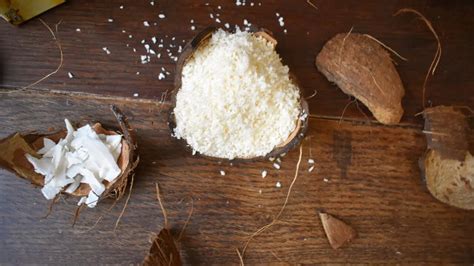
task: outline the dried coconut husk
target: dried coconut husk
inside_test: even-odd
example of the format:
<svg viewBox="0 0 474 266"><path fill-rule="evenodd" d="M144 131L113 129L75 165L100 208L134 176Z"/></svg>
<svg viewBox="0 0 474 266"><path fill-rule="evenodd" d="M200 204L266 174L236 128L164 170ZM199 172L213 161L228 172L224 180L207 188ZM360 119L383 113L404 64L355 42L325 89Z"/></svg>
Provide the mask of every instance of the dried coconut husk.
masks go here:
<svg viewBox="0 0 474 266"><path fill-rule="evenodd" d="M0 141L0 150L3 150L0 154L0 167L4 168L29 181L36 186L43 187L44 183L44 176L35 172L33 167L26 158L26 153L39 158L41 156L36 152L43 147L43 139L48 138L57 143L60 139L65 137L68 134L66 128L54 133L38 133L34 132L28 133L15 133ZM100 123L96 123L91 127L99 134L112 135L123 134L121 155L120 153L117 163L122 173L112 182L103 181L105 185L106 189L101 196L102 199L113 195L117 200L122 197L127 186L128 180L138 163L138 155L136 152L137 146L133 130L129 125L127 119L116 105L110 107L116 118L120 128L119 132L104 129ZM82 183L74 192L68 195L79 197L87 196L91 189L89 185Z"/></svg>
<svg viewBox="0 0 474 266"><path fill-rule="evenodd" d="M198 48L203 45L206 45L214 32L219 29L215 27L208 27L199 33L185 45L177 63L175 75L174 88L171 94L171 102L173 107L169 119L169 125L171 132L174 132L174 128L176 127L176 123L173 111L176 104L176 95L181 88L182 70L184 66ZM301 142L308 127L308 122L307 115L309 115L309 109L300 89L300 100L301 112L298 118L296 128L289 136L287 140L277 146L269 153L266 156L250 158L235 158L234 161L250 161L262 159L267 159L271 157L277 157L282 154L288 152L297 146ZM265 39L272 44L275 50L277 44L277 40L273 36L272 32L266 29L257 27L252 25L249 31L250 32ZM300 88L299 83L294 74L290 72L289 75L292 82ZM193 149L187 145L186 140L182 139L181 142L191 153ZM208 158L214 158L214 157L201 155ZM300 119L300 117L304 117L304 119Z"/></svg>
<svg viewBox="0 0 474 266"><path fill-rule="evenodd" d="M142 265L148 266L155 265L173 265L178 266L182 264L179 252L176 243L180 241L189 222L194 210L194 201L191 197L191 209L185 222L180 232L175 242L175 240L171 232L168 228L168 222L167 213L160 195L160 189L158 183L156 183L156 196L163 214L164 222L163 228L158 235L156 235L153 239L152 245L149 251L145 257Z"/></svg>
<svg viewBox="0 0 474 266"><path fill-rule="evenodd" d="M154 237L152 245L148 253L143 262L143 266L150 266L161 265L166 266L170 265L177 266L182 265L179 252L177 248L173 237L171 233L167 228L163 228L158 235Z"/></svg>
<svg viewBox="0 0 474 266"><path fill-rule="evenodd" d="M469 126L469 119L461 108L449 106L438 106L436 107L427 108L422 112L425 120L424 132L426 136L428 148L425 154L420 160L420 168L425 179L427 188L434 197L443 202L456 207L464 209L474 209L474 162L473 151L470 147L469 137L472 133L472 129Z"/></svg>
<svg viewBox="0 0 474 266"><path fill-rule="evenodd" d="M345 93L353 96L362 102L373 114L378 121L384 124L395 124L399 123L403 113L401 101L405 93L400 77L394 65L390 55L376 39L367 35L348 32L338 34L326 43L321 51L316 58L316 65L319 71L323 73L329 81L333 82Z"/></svg>

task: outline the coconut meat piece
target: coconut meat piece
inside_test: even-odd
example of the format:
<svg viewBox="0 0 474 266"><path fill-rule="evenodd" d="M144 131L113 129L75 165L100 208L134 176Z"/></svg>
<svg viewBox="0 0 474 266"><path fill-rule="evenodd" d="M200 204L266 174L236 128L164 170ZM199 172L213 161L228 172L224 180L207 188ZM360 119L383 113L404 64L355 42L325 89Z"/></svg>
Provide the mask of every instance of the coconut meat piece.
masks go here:
<svg viewBox="0 0 474 266"><path fill-rule="evenodd" d="M82 197L79 202L79 205L84 203L89 207L95 207L100 196L105 190L104 180L112 182L120 175L121 171L116 161L120 155L122 146L121 141L123 136L119 135L111 135L97 134L90 125L86 125L76 130L67 119L65 119L67 134L64 139L60 139L57 143L47 138L43 140L44 147L37 152L43 157L37 158L29 154L26 155L27 159L33 166L36 172L45 176L44 185L41 190L46 199L52 199L63 190L67 193L72 193L83 183L87 184L92 188L87 197Z"/></svg>

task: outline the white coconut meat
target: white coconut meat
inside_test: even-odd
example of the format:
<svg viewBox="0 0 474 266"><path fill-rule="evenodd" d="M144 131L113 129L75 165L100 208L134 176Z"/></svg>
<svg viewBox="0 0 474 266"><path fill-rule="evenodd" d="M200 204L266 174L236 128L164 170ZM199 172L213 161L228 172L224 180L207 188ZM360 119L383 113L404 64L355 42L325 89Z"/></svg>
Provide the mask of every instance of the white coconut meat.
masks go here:
<svg viewBox="0 0 474 266"><path fill-rule="evenodd" d="M97 134L91 126L87 125L75 130L69 121L65 119L67 134L65 138L61 139L57 143L47 138L43 138L44 147L37 152L43 156L39 159L27 154L26 156L29 162L33 165L36 172L45 176L44 185L41 190L46 199L52 199L63 190L67 193L72 193L79 187L81 183L86 183L92 188L88 196L80 199L79 204L85 203L89 207L95 207L100 196L105 190L104 180L112 182L120 175L121 171L117 163L122 147L121 143L122 135L111 135Z"/></svg>
<svg viewBox="0 0 474 266"><path fill-rule="evenodd" d="M232 159L237 158L251 158L266 155L280 144L284 143L295 129L300 112L299 93L298 87L290 80L288 67L283 65L279 56L274 49L274 45L263 38L248 32L229 33L219 29L212 36L207 44L199 47L185 65L182 72L182 86L177 94L176 106L174 110L176 125L174 132L177 138L184 138L193 149L205 155L216 157Z"/></svg>

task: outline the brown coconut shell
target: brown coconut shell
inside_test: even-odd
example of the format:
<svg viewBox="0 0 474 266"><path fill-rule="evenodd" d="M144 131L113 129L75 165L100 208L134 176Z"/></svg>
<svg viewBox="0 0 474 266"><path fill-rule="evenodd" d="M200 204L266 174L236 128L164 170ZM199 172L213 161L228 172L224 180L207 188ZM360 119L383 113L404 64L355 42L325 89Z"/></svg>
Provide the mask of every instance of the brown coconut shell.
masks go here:
<svg viewBox="0 0 474 266"><path fill-rule="evenodd" d="M10 171L31 182L33 185L41 187L44 185L44 177L34 171L34 167L30 164L26 158L26 153L39 158L37 151L43 147L43 139L48 138L57 143L60 139L65 137L67 133L66 128L54 133L15 133L0 141L0 150L3 150L0 154L0 167ZM113 193L118 199L122 196L128 182L128 178L133 172L138 163L138 156L136 152L137 145L133 130L129 125L127 119L123 114L116 106L112 106L111 108L117 120L120 130L119 132L104 129L100 123L93 124L93 129L99 134L114 135L123 134L122 145L122 150L117 162L121 170L119 177L113 182L104 181L106 189L100 198L104 198ZM80 197L87 196L91 189L88 184L81 184L77 190L69 195Z"/></svg>
<svg viewBox="0 0 474 266"><path fill-rule="evenodd" d="M178 60L175 74L174 89L171 93L171 102L173 107L169 119L169 125L172 133L176 125L175 117L173 111L176 104L176 96L181 87L182 74L182 70L184 66L198 48L203 45L206 45L214 32L219 29L215 27L209 27L198 33L192 40L191 40L186 44ZM273 157L277 157L282 154L286 153L298 145L304 137L304 135L308 127L308 119L307 116L304 120L298 119L295 130L290 134L287 140L277 146L269 153L265 156L261 157L247 158L236 158L235 161L250 161ZM263 38L273 44L274 49L276 48L277 42L269 30L252 25L249 31L255 35ZM308 104L302 96L300 98L301 112L300 116L309 114ZM300 88L301 88L295 76L290 71L290 80ZM179 140L189 151L193 150L187 145L186 140ZM203 155L204 157L213 158L213 157Z"/></svg>
<svg viewBox="0 0 474 266"><path fill-rule="evenodd" d="M319 215L326 235L330 244L333 249L337 249L356 238L357 234L355 230L350 226L341 220L329 214L321 212Z"/></svg>
<svg viewBox="0 0 474 266"><path fill-rule="evenodd" d="M428 189L433 196L444 203L460 208L474 210L474 160L472 147L470 150L470 140L469 136L472 136L472 129L469 125L469 119L460 108L449 106L438 106L425 109L423 113L425 121L424 132L426 136L428 149L424 155L420 160L420 167Z"/></svg>
<svg viewBox="0 0 474 266"><path fill-rule="evenodd" d="M321 51L316 58L316 65L319 71L323 73L329 81L334 82L345 93L353 96L367 106L377 120L384 124L395 124L399 123L403 113L401 102L405 92L401 80L389 54L381 45L374 40L362 34L352 33L340 33L335 36L326 43Z"/></svg>

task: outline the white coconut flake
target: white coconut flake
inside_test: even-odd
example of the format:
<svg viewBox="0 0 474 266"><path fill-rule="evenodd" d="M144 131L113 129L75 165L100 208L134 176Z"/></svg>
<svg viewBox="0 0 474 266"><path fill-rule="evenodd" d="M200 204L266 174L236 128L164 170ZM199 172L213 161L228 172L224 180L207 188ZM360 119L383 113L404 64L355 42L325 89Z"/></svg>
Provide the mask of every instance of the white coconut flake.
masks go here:
<svg viewBox="0 0 474 266"><path fill-rule="evenodd" d="M197 29L196 28L193 24L191 27L191 31L192 29L193 31Z"/></svg>
<svg viewBox="0 0 474 266"><path fill-rule="evenodd" d="M280 164L276 163L273 163L273 167L278 170L281 168Z"/></svg>
<svg viewBox="0 0 474 266"><path fill-rule="evenodd" d="M81 29L80 28L76 28L76 32L81 32Z"/></svg>
<svg viewBox="0 0 474 266"><path fill-rule="evenodd" d="M134 93L133 95L134 97L138 97L140 95L138 93Z"/></svg>
<svg viewBox="0 0 474 266"><path fill-rule="evenodd" d="M325 178L322 180L325 182L329 182L329 179Z"/></svg>
<svg viewBox="0 0 474 266"><path fill-rule="evenodd" d="M91 188L91 193L86 197L81 198L79 204L85 204L92 208L96 205L100 196L105 190L104 180L110 182L114 182L121 172L120 168L117 164L117 160L121 152L121 142L122 136L118 135L108 136L96 133L91 126L87 125L75 130L69 121L65 119L67 131L67 135L56 143L46 137L43 141L44 147L37 152L41 157L37 158L27 154L26 158L33 166L36 172L44 176L44 185L41 190L46 199L52 199L63 190L67 193L72 193L83 183L88 184Z"/></svg>
<svg viewBox="0 0 474 266"><path fill-rule="evenodd" d="M145 27L149 27L150 25L148 21L144 21L143 24Z"/></svg>
<svg viewBox="0 0 474 266"><path fill-rule="evenodd" d="M264 169L261 173L262 178L265 178L267 175L267 171L265 170Z"/></svg>
<svg viewBox="0 0 474 266"><path fill-rule="evenodd" d="M164 73L160 72L162 73L159 73L158 78L160 80L162 80L166 77Z"/></svg>
<svg viewBox="0 0 474 266"><path fill-rule="evenodd" d="M68 76L70 79L74 78L74 77L73 73L69 72L68 71Z"/></svg>
<svg viewBox="0 0 474 266"><path fill-rule="evenodd" d="M308 170L308 172L312 172L314 170L315 166L313 164Z"/></svg>
<svg viewBox="0 0 474 266"><path fill-rule="evenodd" d="M165 14L160 14L157 16L161 19L162 19L166 18Z"/></svg>
<svg viewBox="0 0 474 266"><path fill-rule="evenodd" d="M225 176L226 175L225 171L221 170L220 169L220 174L221 176Z"/></svg>
<svg viewBox="0 0 474 266"><path fill-rule="evenodd" d="M279 180L276 184L277 189L278 188L281 188L282 186Z"/></svg>
<svg viewBox="0 0 474 266"><path fill-rule="evenodd" d="M114 21L111 17L110 19L109 17L108 22L112 23Z"/></svg>
<svg viewBox="0 0 474 266"><path fill-rule="evenodd" d="M308 158L308 163L310 164L314 164L315 163L314 159L310 158L309 160Z"/></svg>
<svg viewBox="0 0 474 266"><path fill-rule="evenodd" d="M106 55L107 53L108 55L112 53L110 51L107 47L103 47L102 49L105 53L106 51Z"/></svg>

